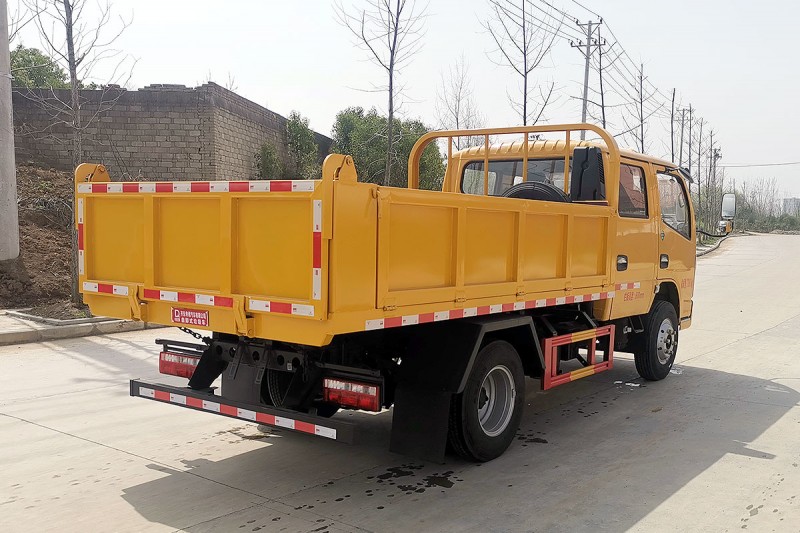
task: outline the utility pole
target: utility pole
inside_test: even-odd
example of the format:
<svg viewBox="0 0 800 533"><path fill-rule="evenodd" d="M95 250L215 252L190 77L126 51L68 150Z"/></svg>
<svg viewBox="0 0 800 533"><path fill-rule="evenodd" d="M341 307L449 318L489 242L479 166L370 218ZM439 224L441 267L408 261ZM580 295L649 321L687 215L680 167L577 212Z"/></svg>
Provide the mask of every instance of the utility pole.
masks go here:
<svg viewBox="0 0 800 533"><path fill-rule="evenodd" d="M598 47L599 65L599 75L600 91L601 105L602 125L605 130L606 127L606 121L605 106L604 93L603 70L603 51L604 41L600 39L601 43ZM600 35L600 31L598 27L598 39Z"/></svg>
<svg viewBox="0 0 800 533"><path fill-rule="evenodd" d="M590 62L593 47L599 47L601 44L600 40L594 37L595 28L599 31L599 27L602 22L602 18L597 22L590 21L587 23L581 23L576 20L576 24L585 31L585 41L574 42L570 42L572 47L581 50L585 58L584 83L583 94L582 115L581 122L585 123L587 118L588 106L588 91ZM580 140L585 140L585 131L581 130Z"/></svg>
<svg viewBox="0 0 800 533"><path fill-rule="evenodd" d="M679 148L679 167L682 168L683 160L684 131L685 121L685 115L686 109L682 107L681 112L681 128Z"/></svg>
<svg viewBox="0 0 800 533"><path fill-rule="evenodd" d="M644 120L643 103L644 99L643 84L643 63L640 64L639 79L639 95L640 117L640 142L641 144L640 149L642 154L646 153L645 152L644 139Z"/></svg>
<svg viewBox="0 0 800 533"><path fill-rule="evenodd" d="M701 164L702 135L704 123L702 117L699 122L700 129L699 131L697 147L697 169L698 191L698 203L701 225L702 228L702 221L706 214L702 202L702 171Z"/></svg>
<svg viewBox="0 0 800 533"><path fill-rule="evenodd" d="M693 122L692 117L692 106L690 103L689 108L689 126L688 159L688 168L691 176L692 162L692 126Z"/></svg>
<svg viewBox="0 0 800 533"><path fill-rule="evenodd" d="M8 26L8 15L7 0L0 0L0 58L0 261L14 259L19 256L19 225L17 201L12 106L12 99Z"/></svg>
<svg viewBox="0 0 800 533"><path fill-rule="evenodd" d="M674 87L673 89L671 107L671 122L670 126L671 136L671 161L674 162L675 158L675 149L674 142L675 138L674 134L675 114L675 96L676 90Z"/></svg>

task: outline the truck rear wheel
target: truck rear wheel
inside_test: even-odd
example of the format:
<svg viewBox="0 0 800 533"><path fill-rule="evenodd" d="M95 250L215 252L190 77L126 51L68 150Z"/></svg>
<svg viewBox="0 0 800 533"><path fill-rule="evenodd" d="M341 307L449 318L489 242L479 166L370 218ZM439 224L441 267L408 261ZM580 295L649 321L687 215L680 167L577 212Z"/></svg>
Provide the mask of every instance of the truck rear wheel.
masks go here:
<svg viewBox="0 0 800 533"><path fill-rule="evenodd" d="M635 363L637 371L642 378L652 381L662 380L668 375L676 355L678 343L678 324L676 312L674 306L668 302L661 300L657 300L646 317L644 323L644 330L634 352Z"/></svg>
<svg viewBox="0 0 800 533"><path fill-rule="evenodd" d="M466 458L483 462L491 460L501 455L511 443L519 426L524 406L525 387L523 367L518 354L512 345L505 341L499 340L490 343L481 349L476 358L463 392L454 396L451 405L449 424L448 442L455 452Z"/></svg>

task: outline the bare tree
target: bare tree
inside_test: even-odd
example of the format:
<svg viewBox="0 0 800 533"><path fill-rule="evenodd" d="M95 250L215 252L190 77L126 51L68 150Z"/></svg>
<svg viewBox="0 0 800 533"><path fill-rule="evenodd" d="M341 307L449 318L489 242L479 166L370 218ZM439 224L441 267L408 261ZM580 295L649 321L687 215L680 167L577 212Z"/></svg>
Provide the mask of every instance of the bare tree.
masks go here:
<svg viewBox="0 0 800 533"><path fill-rule="evenodd" d="M627 107L628 113L623 114L622 119L626 129L623 133L633 140L637 150L645 154L649 145L646 140L649 119L661 111L664 104L655 100L655 96L657 92L655 88L648 89L645 85L644 67L641 63L636 73L636 78L631 89L633 100Z"/></svg>
<svg viewBox="0 0 800 533"><path fill-rule="evenodd" d="M93 4L87 9L88 0L24 0L26 7L34 16L33 20L38 30L44 52L66 70L69 76L69 99L65 98L54 89L28 90L21 94L37 103L52 117L46 132L26 132L30 134L51 134L53 138L60 139L56 134L59 126L67 126L72 146L71 155L73 166L77 166L83 159L83 137L86 130L93 125L99 116L110 109L123 93L120 86L129 83L132 68L131 60L113 45L132 21L119 17L113 19L110 2ZM107 76L100 87L100 96L92 102L91 112L85 117L80 89L85 88L87 83L94 89L98 65L111 63ZM79 304L77 236L72 224L72 301Z"/></svg>
<svg viewBox="0 0 800 533"><path fill-rule="evenodd" d="M111 5L108 1L104 4L98 2L93 20L86 10L88 0L25 0L26 6L34 14L34 21L38 29L44 52L65 68L69 75L70 91L69 101L62 100L52 90L45 101L41 98L41 104L52 112L53 116L66 123L71 131L73 165L79 164L83 157L82 142L83 133L100 112L107 110L119 96L119 91L113 90L129 81L132 67L121 51L115 48L114 44L132 21L119 17L115 25L112 19ZM95 87L94 79L98 65L109 61L116 61L109 70L110 74L103 82L103 86L112 89L110 98L106 98L105 90L98 110L89 117L84 117L81 111L82 103L79 91L89 83Z"/></svg>
<svg viewBox="0 0 800 533"><path fill-rule="evenodd" d="M484 118L474 102L472 85L469 76L469 70L463 55L449 69L446 77L443 72L441 79L441 85L437 91L436 112L439 125L445 129L472 129L482 127L484 122ZM467 136L454 139L454 146L458 149L474 146L482 143L482 137L473 137Z"/></svg>
<svg viewBox="0 0 800 533"><path fill-rule="evenodd" d="M500 55L497 64L511 68L521 80L521 93L518 98L509 97L510 103L520 116L524 125L534 125L540 120L545 109L553 96L555 82L543 85L536 84L532 74L548 56L559 33L561 21L556 26L541 22L530 16L528 0L489 0L492 12L490 20L484 23L484 27L490 35L496 47L496 53ZM538 105L530 105L534 92L538 92Z"/></svg>
<svg viewBox="0 0 800 533"><path fill-rule="evenodd" d="M418 7L415 0L363 0L363 8L347 11L341 3L337 4L336 11L339 20L354 36L359 47L366 51L371 60L385 72L387 84L375 89L388 92L387 145L385 171L383 185L389 185L393 160L397 157L394 150L394 120L398 90L396 77L407 63L421 48L426 7Z"/></svg>
<svg viewBox="0 0 800 533"><path fill-rule="evenodd" d="M20 32L28 25L34 22L39 12L31 9L23 0L18 0L13 10L10 7L8 16L9 22L9 43L13 43Z"/></svg>

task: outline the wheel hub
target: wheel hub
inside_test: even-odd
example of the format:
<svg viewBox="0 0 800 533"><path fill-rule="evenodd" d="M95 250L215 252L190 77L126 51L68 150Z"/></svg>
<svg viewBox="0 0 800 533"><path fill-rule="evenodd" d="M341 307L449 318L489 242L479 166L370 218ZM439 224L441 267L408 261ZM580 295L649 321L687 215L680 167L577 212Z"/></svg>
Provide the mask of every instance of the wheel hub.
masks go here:
<svg viewBox="0 0 800 533"><path fill-rule="evenodd" d="M677 347L677 333L671 321L668 318L663 320L659 327L656 346L658 359L662 365L668 364L668 363L674 355Z"/></svg>
<svg viewBox="0 0 800 533"><path fill-rule="evenodd" d="M484 433L492 438L505 430L513 415L516 392L513 378L509 369L503 365L497 365L488 372L481 385L478 395L477 410L478 420Z"/></svg>

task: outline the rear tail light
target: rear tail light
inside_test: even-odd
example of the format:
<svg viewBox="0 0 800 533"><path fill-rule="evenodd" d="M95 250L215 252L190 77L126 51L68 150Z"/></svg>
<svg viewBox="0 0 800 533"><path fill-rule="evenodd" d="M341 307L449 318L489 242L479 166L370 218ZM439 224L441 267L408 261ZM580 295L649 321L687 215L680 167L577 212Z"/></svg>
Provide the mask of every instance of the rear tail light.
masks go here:
<svg viewBox="0 0 800 533"><path fill-rule="evenodd" d="M159 365L159 372L163 374L171 375L188 378L191 378L200 360L200 356L181 354L170 352L160 352Z"/></svg>
<svg viewBox="0 0 800 533"><path fill-rule="evenodd" d="M345 406L363 410L377 412L381 410L380 391L380 387L374 384L369 384L354 382L331 378L325 378L323 385L323 396L325 401Z"/></svg>

